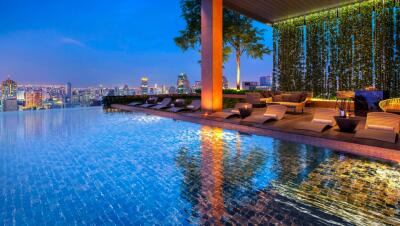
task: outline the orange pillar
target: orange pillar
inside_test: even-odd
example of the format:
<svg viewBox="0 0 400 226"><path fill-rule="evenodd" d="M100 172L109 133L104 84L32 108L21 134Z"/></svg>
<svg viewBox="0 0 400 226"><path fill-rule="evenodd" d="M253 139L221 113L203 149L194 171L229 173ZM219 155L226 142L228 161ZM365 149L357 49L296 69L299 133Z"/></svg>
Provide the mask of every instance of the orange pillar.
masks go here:
<svg viewBox="0 0 400 226"><path fill-rule="evenodd" d="M223 15L223 0L202 0L201 13L201 40L202 46L201 51L202 85L201 104L203 112L213 112L222 110L222 85L223 43L222 29Z"/></svg>

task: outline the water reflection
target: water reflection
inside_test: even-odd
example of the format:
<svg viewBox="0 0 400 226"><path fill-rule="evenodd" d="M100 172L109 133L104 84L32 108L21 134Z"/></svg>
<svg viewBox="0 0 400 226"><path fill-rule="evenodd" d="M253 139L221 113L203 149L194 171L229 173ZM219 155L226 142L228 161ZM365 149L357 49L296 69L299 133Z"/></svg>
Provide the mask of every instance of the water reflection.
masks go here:
<svg viewBox="0 0 400 226"><path fill-rule="evenodd" d="M244 198L250 195L254 189L252 181L258 170L260 170L265 161L265 157L259 149L254 149L245 154L241 155L240 148L240 135L237 136L236 145L236 150L231 150L225 145L222 129L203 126L200 133L201 147L201 154L197 154L185 148L180 149L176 162L178 166L182 171L184 176L184 180L182 184L182 196L193 205L193 215L199 217L201 225L207 223L218 224L231 206L231 203L237 202L238 198Z"/></svg>
<svg viewBox="0 0 400 226"><path fill-rule="evenodd" d="M376 223L399 223L400 185L400 173L397 166L341 155L326 149L275 140L270 145L260 146L251 144L252 138L237 134L225 133L220 129L203 126L200 132L201 152L187 148L181 148L176 159L176 163L183 175L183 181L181 185L181 196L192 204L191 214L194 222L214 225L230 223L239 224L250 222L257 224L279 223L286 224L306 224L310 222L320 225L342 224L358 224L366 221Z"/></svg>

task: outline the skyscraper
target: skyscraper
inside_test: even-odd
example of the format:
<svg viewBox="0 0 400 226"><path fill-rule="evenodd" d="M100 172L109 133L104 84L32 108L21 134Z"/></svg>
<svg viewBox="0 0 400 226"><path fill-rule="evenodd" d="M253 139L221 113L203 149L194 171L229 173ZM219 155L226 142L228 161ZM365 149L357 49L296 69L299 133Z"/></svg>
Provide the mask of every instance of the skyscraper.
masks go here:
<svg viewBox="0 0 400 226"><path fill-rule="evenodd" d="M70 98L72 95L72 86L70 82L69 81L66 85L66 96Z"/></svg>
<svg viewBox="0 0 400 226"><path fill-rule="evenodd" d="M31 91L33 92L29 92L25 93L25 108L39 108L43 106L43 95L41 91Z"/></svg>
<svg viewBox="0 0 400 226"><path fill-rule="evenodd" d="M228 81L226 77L224 76L222 77L223 81L223 87L221 88L225 89L228 89L229 87Z"/></svg>
<svg viewBox="0 0 400 226"><path fill-rule="evenodd" d="M8 79L2 82L2 88L1 86L2 92L2 98L16 97L17 93L17 83L9 78Z"/></svg>
<svg viewBox="0 0 400 226"><path fill-rule="evenodd" d="M189 81L186 74L182 73L179 76L178 74L177 86L177 90L178 94L186 94L190 93L190 86Z"/></svg>
<svg viewBox="0 0 400 226"><path fill-rule="evenodd" d="M72 99L72 86L70 82L69 81L66 85L65 89L66 89L65 103L68 104L70 104Z"/></svg>
<svg viewBox="0 0 400 226"><path fill-rule="evenodd" d="M147 95L149 91L148 88L148 78L146 77L142 77L141 80L141 91L142 95Z"/></svg>
<svg viewBox="0 0 400 226"><path fill-rule="evenodd" d="M124 96L128 96L129 94L129 89L128 85L125 84L123 88L123 94Z"/></svg>
<svg viewBox="0 0 400 226"><path fill-rule="evenodd" d="M260 79L260 86L271 87L272 85L272 76L268 75L269 76L261 76Z"/></svg>

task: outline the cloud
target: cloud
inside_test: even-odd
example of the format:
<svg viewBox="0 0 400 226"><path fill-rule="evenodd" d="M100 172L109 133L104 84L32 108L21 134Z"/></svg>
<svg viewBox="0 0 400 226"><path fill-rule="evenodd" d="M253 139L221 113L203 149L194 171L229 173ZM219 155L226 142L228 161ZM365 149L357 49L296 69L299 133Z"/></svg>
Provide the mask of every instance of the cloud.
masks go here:
<svg viewBox="0 0 400 226"><path fill-rule="evenodd" d="M60 41L64 44L69 45L73 45L77 46L82 47L82 48L86 46L84 43L78 40L66 37L62 37Z"/></svg>

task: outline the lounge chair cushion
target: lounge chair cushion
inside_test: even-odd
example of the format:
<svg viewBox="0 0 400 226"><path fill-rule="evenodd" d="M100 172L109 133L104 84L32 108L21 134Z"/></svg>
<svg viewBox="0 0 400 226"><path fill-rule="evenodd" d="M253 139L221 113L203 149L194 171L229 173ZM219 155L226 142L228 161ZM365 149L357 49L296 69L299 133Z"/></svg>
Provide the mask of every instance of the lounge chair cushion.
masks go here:
<svg viewBox="0 0 400 226"><path fill-rule="evenodd" d="M367 125L367 129L374 129L378 130L391 131L393 132L394 131L394 127L387 126L381 125Z"/></svg>
<svg viewBox="0 0 400 226"><path fill-rule="evenodd" d="M333 122L332 120L324 119L314 119L313 118L312 123L323 124L331 125Z"/></svg>
<svg viewBox="0 0 400 226"><path fill-rule="evenodd" d="M265 113L264 116L266 117L277 118L277 114Z"/></svg>
<svg viewBox="0 0 400 226"><path fill-rule="evenodd" d="M300 122L293 127L296 129L301 130L305 130L319 133L324 131L326 129L331 127L330 124L315 123L305 122Z"/></svg>
<svg viewBox="0 0 400 226"><path fill-rule="evenodd" d="M355 135L356 138L360 138L367 139L384 141L385 142L396 143L396 140L397 134L391 131L382 130L370 129L362 129L364 130L359 130Z"/></svg>

